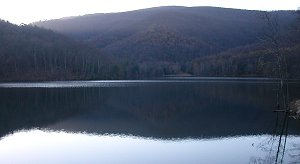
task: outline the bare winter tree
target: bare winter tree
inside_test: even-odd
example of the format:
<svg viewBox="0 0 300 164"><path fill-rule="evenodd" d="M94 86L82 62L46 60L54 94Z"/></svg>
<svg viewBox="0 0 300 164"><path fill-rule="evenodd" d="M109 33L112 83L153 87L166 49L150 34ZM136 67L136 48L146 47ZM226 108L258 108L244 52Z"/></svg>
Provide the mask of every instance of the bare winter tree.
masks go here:
<svg viewBox="0 0 300 164"><path fill-rule="evenodd" d="M288 71L288 65L287 61L282 44L282 38L280 32L280 26L278 23L278 16L271 12L263 12L262 17L265 23L264 32L263 38L259 38L265 46L267 53L273 62L274 69L275 73L275 77L279 80L277 92L277 109L273 111L277 112L277 118L279 112L283 114L283 118L280 124L276 125L278 130L276 133L278 137L278 144L276 154L275 163L282 163L284 155L288 131L288 126L290 113L290 109L289 84L288 80L289 76Z"/></svg>

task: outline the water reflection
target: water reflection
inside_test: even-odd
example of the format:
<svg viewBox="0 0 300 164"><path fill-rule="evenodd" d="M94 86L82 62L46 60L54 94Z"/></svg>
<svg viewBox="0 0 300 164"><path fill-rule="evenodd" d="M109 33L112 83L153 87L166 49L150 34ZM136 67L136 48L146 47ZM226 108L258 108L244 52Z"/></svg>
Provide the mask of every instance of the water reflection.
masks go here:
<svg viewBox="0 0 300 164"><path fill-rule="evenodd" d="M263 142L269 138L269 135L232 137L227 138L209 139L194 139L176 140L174 141L144 138L128 136L106 135L92 135L81 133L71 133L41 130L32 130L28 131L23 131L16 133L4 138L0 143L0 158L2 163L208 163L244 163L253 162L259 162L269 153L257 148L261 142ZM290 148L295 144L300 142L300 137L291 137L287 144ZM293 158L287 156L286 161L293 162Z"/></svg>
<svg viewBox="0 0 300 164"><path fill-rule="evenodd" d="M181 81L172 83L164 82L138 83L122 84L114 83L112 87L94 82L97 86L83 87L49 87L30 88L26 87L0 88L0 138L0 149L5 154L6 149L2 148L13 143L38 140L35 136L41 135L46 139L39 149L28 150L29 155L37 151L51 152L51 142L54 146L60 145L64 138L82 136L73 142L66 145L65 152L73 151L73 144L75 150L86 144L87 147L95 145L95 151L89 153L81 150L73 153L84 153L81 158L87 160L98 153L100 148L111 150L108 145L101 145L96 146L98 142L102 143L106 138L110 138L111 142L116 141L113 145L118 143L116 139L124 139L123 150L134 142L139 143L135 156L141 155L144 159L146 154L157 153L150 163L158 163L154 159L161 159L165 155L168 160L172 159L175 153L180 153L182 160L197 158L195 163L199 163L198 157L210 161L225 159L238 160L238 156L247 156L248 162L251 156L251 162L274 161L274 155L271 141L277 140L271 137L276 133L277 120L276 113L271 112L276 108L276 83L226 82L196 82L192 83ZM295 137L289 137L287 150L297 151L296 146L300 132L300 122L292 119L289 124L289 134ZM291 83L291 97L300 98L300 85ZM165 151L152 152L148 151L155 143L160 144L159 148ZM285 158L290 159L300 158L291 153ZM172 152L177 149L171 146L163 149L167 145L177 145L178 152ZM93 138L97 138L97 142L85 143ZM31 130L36 128L41 129L47 129L51 131ZM187 161L178 163L193 163L193 159ZM53 136L57 136L59 141L53 141ZM215 152L219 158L213 158L213 152ZM147 143L142 150L143 142ZM110 157L117 154L106 154ZM45 160L51 157L40 157ZM205 150L211 152L205 155ZM158 150L157 146L151 150ZM17 131L26 129L30 131ZM13 144L18 149L18 144ZM169 154L163 154L169 150ZM18 152L16 149L11 152Z"/></svg>
<svg viewBox="0 0 300 164"><path fill-rule="evenodd" d="M31 88L23 89L18 89L1 89L0 100L0 136L3 136L16 130L21 129L26 129L36 127L43 127L61 120L77 115L83 114L93 110L97 109L99 105L103 102L101 94L98 93L98 90L74 89L35 89Z"/></svg>

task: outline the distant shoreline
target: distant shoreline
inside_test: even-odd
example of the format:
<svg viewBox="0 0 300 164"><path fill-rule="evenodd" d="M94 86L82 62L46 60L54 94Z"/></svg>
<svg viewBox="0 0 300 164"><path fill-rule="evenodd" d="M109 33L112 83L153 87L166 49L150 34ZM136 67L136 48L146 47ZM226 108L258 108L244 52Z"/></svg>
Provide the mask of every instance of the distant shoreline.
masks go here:
<svg viewBox="0 0 300 164"><path fill-rule="evenodd" d="M263 77L236 77L212 76L204 76L186 75L163 75L165 76L149 78L141 79L65 79L59 80L55 79L51 80L52 79L44 80L0 80L0 84L5 83L38 83L57 82L90 82L101 81L105 82L114 81L146 81L165 80L248 80L267 81L275 81L280 80L279 78ZM290 78L289 81L299 81L300 83L300 79L296 78Z"/></svg>
<svg viewBox="0 0 300 164"><path fill-rule="evenodd" d="M137 86L143 84L167 83L270 83L274 84L279 82L279 79L271 78L249 78L227 77L171 77L167 77L169 78L164 78L148 80L83 80L73 81L75 80L69 81L50 81L28 82L0 82L0 88L70 88L91 87L116 87ZM293 83L300 84L300 79L296 80L289 80L289 83Z"/></svg>

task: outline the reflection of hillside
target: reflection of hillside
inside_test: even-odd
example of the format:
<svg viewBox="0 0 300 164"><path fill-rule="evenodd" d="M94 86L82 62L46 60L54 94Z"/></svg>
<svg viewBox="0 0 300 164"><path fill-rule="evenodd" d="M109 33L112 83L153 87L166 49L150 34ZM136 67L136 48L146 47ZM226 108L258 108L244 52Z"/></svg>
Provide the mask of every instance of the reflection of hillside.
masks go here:
<svg viewBox="0 0 300 164"><path fill-rule="evenodd" d="M105 88L101 91L108 95L104 105L105 110L99 111L95 111L82 117L77 117L57 124L50 127L57 129L61 128L76 131L85 131L93 133L106 133L129 134L149 137L168 138L195 137L216 137L234 135L259 134L264 133L271 134L275 123L275 116L272 112L274 105L273 86L269 84L248 84L242 83L240 84L202 83L176 84L153 84L145 86L118 88ZM291 127L291 132L295 133L299 133L299 129Z"/></svg>
<svg viewBox="0 0 300 164"><path fill-rule="evenodd" d="M270 112L274 109L273 85L269 84L223 83L152 83L143 85L120 87L94 88L81 88L31 89L27 88L19 89L1 89L0 100L0 136L4 135L18 129L38 127L47 127L51 129L64 129L70 131L85 131L89 133L102 133L128 134L147 137L166 138L183 138L190 137L194 138L205 137L217 137L235 135L257 134L266 133L271 134L275 123L274 113ZM290 133L300 134L299 122L291 122ZM295 88L292 94L298 93Z"/></svg>
<svg viewBox="0 0 300 164"><path fill-rule="evenodd" d="M36 89L30 88L16 89L3 89L2 87L0 97L0 137L15 130L26 128L40 127L46 125L59 121L72 116L84 113L88 111L95 110L104 100L104 98L97 90L81 88L82 89Z"/></svg>

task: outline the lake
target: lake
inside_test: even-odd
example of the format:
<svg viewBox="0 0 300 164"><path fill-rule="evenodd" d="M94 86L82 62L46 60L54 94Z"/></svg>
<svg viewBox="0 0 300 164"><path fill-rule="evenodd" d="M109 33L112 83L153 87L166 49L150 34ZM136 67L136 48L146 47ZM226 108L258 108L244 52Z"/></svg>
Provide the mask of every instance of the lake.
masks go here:
<svg viewBox="0 0 300 164"><path fill-rule="evenodd" d="M282 141L286 145L278 148L279 140L283 119L283 113L273 112L276 108L277 92L277 81L269 79L237 79L193 78L191 79L179 79L132 81L80 81L58 82L24 83L0 83L0 163L120 163L232 163L274 163L277 156L280 162L285 163L300 162L300 121L290 118L286 142L283 135ZM294 82L289 85L291 99L300 99L300 83Z"/></svg>

